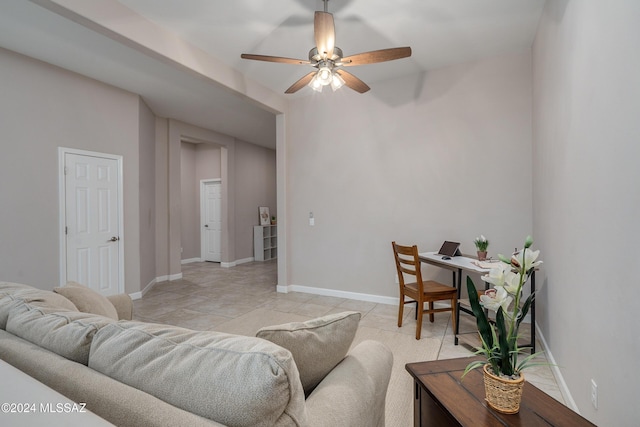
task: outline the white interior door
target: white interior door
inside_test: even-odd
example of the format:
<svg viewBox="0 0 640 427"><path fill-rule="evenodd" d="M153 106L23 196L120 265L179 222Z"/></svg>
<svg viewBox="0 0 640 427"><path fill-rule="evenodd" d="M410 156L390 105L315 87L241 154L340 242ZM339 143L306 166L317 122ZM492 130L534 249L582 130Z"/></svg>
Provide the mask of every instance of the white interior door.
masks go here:
<svg viewBox="0 0 640 427"><path fill-rule="evenodd" d="M202 180L201 186L201 258L205 261L221 262L221 255L222 215L221 203L222 197L220 180Z"/></svg>
<svg viewBox="0 0 640 427"><path fill-rule="evenodd" d="M64 156L64 181L66 248L66 280L81 283L105 295L113 295L122 291L121 280L121 261L122 242L120 234L120 185L119 161L115 159L66 152Z"/></svg>

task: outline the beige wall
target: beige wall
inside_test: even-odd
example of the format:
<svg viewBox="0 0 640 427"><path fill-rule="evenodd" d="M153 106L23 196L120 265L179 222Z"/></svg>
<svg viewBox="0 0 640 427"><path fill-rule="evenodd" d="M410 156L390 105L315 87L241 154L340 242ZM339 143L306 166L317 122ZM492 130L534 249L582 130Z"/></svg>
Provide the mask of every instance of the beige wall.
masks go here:
<svg viewBox="0 0 640 427"><path fill-rule="evenodd" d="M181 273L181 257L180 249L182 245L181 231L182 225L181 151L182 141L193 141L198 143L220 148L220 168L219 173L222 183L223 206L222 211L223 234L222 239L222 262L227 266L245 258L244 251L239 257L236 251L236 230L249 228L254 224L253 219L246 224L236 217L236 199L240 196L240 206L244 206L245 194L252 194L253 190L245 187L243 173L238 176L238 170L242 171L246 165L272 171L273 188L268 190L267 194L275 194L275 163L271 166L258 166L253 157L252 151L263 152L262 148L236 140L230 136L174 120L158 119L156 129L156 148L167 155L156 156L158 186L156 192L164 191L166 182L167 196L166 204L157 203L158 227L155 241L160 242L158 250L164 252L156 258L159 259L158 271L166 272L167 277L178 277ZM274 156L257 155L266 161L275 162ZM236 150L240 146L241 154L240 161L236 160ZM240 180L243 184L238 189L236 180ZM252 202L256 207L257 218L257 207L261 201ZM204 173L216 172L212 170ZM206 152L203 157L207 157Z"/></svg>
<svg viewBox="0 0 640 427"><path fill-rule="evenodd" d="M229 257L228 262L243 261L253 257L253 226L258 224L258 206L269 206L272 215L277 215L276 198L276 174L275 151L234 139L235 155L235 162L230 168L233 172L235 179L235 191L233 197L235 208L235 227L231 231L235 245L235 254ZM199 143L181 142L181 211L181 230L182 260L189 260L200 257L200 181L204 179L214 179L221 178L221 147L208 143Z"/></svg>
<svg viewBox="0 0 640 427"><path fill-rule="evenodd" d="M181 142L181 167L180 172L181 194L181 214L180 218L181 226L181 260L200 257L200 238L199 234L200 226L199 210L197 206L199 202L199 196L196 181L196 173L197 145L191 143Z"/></svg>
<svg viewBox="0 0 640 427"><path fill-rule="evenodd" d="M243 260L254 257L253 249L253 225L259 225L258 206L269 206L271 216L277 216L276 195L276 151L241 141L236 141L236 167L235 171L236 181L236 195L235 199L236 207L236 226L235 230L236 238L236 260Z"/></svg>
<svg viewBox="0 0 640 427"><path fill-rule="evenodd" d="M447 68L374 85L371 92L361 95L348 90L320 94L294 100L290 107L287 150L288 172L288 253L291 285L389 297L390 302L398 295L391 246L393 240L403 244L417 244L422 251L437 250L445 239L459 241L465 253L474 253L473 239L481 233L490 238L489 254L510 253L532 230L531 175L531 52L526 52ZM427 275L450 282L451 275L434 268L426 270ZM308 226L309 211L314 213L315 227Z"/></svg>
<svg viewBox="0 0 640 427"><path fill-rule="evenodd" d="M180 275L181 219L181 198L185 197L180 188L180 143L184 136L204 142L198 144L192 188L202 179L226 177L222 191L230 198L223 216L229 231L224 241L227 264L253 256L251 228L257 221L257 206L268 204L275 214L275 151L237 141L231 137L176 121L155 117L147 105L138 96L6 50L0 50L0 79L3 83L3 95L0 99L0 128L3 132L0 161L0 195L2 202L0 229L0 262L1 280L21 282L49 290L59 284L58 167L58 146L123 156L124 194L124 211L125 289L129 294L141 291L156 279L175 278ZM191 225L199 223L199 210L196 193L193 203ZM195 236L184 238L193 244L194 257L199 257L199 236L196 230ZM240 181L238 196L241 218L235 219L236 194L234 180ZM235 155L236 145L240 147L241 154L236 165ZM241 243L236 253L236 232Z"/></svg>
<svg viewBox="0 0 640 427"><path fill-rule="evenodd" d="M168 124L168 160L166 172L168 179L168 216L166 222L168 229L161 231L168 235L168 262L169 278L179 277L181 273L181 262L182 258L180 250L182 246L181 229L182 192L181 183L181 145L183 140L188 140L211 144L221 147L221 162L220 171L222 182L222 241L221 246L223 262L232 262L235 252L235 239L233 233L228 231L234 229L235 193L235 181L233 175L228 171L233 169L235 154L235 141L232 137L175 120L169 119Z"/></svg>
<svg viewBox="0 0 640 427"><path fill-rule="evenodd" d="M182 260L190 260L201 256L200 197L200 181L206 179L221 179L221 147L205 143L197 143L181 142L181 189L182 193L181 212L181 228Z"/></svg>
<svg viewBox="0 0 640 427"><path fill-rule="evenodd" d="M3 85L0 100L0 204L0 264L1 280L21 282L45 289L50 289L59 284L59 261L58 146L93 151L123 156L124 180L124 214L125 286L127 292L139 292L141 276L140 241L147 231L140 228L140 165L139 141L142 134L149 135L140 127L148 125L147 114L141 106L138 96L0 48L0 81Z"/></svg>
<svg viewBox="0 0 640 427"><path fill-rule="evenodd" d="M139 97L139 216L140 238L140 284L141 290L156 278L155 237L156 218L155 209L155 116L148 106Z"/></svg>
<svg viewBox="0 0 640 427"><path fill-rule="evenodd" d="M195 178L198 186L198 191L200 190L199 186L201 180L210 179L217 179L221 178L221 147L210 144L203 143L196 145L196 166L195 164L196 174Z"/></svg>
<svg viewBox="0 0 640 427"><path fill-rule="evenodd" d="M637 359L640 352L640 339L638 334L637 297L640 285L635 267L638 263L637 239L640 234L640 168L640 58L638 54L640 2L632 0L606 1L547 1L533 48L534 126L534 230L543 253L545 278L539 297L539 322L560 371L580 412L599 426L636 426L640 417ZM593 408L590 400L591 378L598 384L598 409Z"/></svg>
<svg viewBox="0 0 640 427"><path fill-rule="evenodd" d="M169 252L169 190L168 160L169 150L169 120L165 118L156 117L155 122L155 217L156 224L155 229L155 253L156 277L161 279L168 277L170 269Z"/></svg>
<svg viewBox="0 0 640 427"><path fill-rule="evenodd" d="M233 231L235 243L235 255L229 261L242 261L253 257L253 226L258 224L258 206L269 206L272 215L277 215L276 198L276 174L275 151L241 141L235 140L235 163L233 167L236 184L233 198L235 206L235 227ZM181 229L182 261L201 257L200 238L200 180L221 178L221 147L207 143L199 143L181 142Z"/></svg>

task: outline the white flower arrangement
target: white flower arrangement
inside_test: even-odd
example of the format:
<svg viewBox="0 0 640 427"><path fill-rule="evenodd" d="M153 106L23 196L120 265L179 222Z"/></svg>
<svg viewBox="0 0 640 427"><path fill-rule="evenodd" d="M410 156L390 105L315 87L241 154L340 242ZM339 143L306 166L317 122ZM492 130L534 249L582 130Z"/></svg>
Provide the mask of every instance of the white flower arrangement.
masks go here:
<svg viewBox="0 0 640 427"><path fill-rule="evenodd" d="M512 255L510 259L499 254L501 262L481 279L494 286L478 297L476 289L471 278L467 277L467 285L469 298L476 320L482 344L475 353L485 355L486 360L473 362L466 367L465 374L469 371L488 363L495 374L510 377L518 377L523 368L537 365L530 361L539 353L529 355L518 363L518 355L524 351L519 348L517 343L519 326L526 315L535 295L531 294L521 305L522 289L532 273L543 262L537 260L540 250L534 251L530 249L533 241L529 235L525 241L524 248ZM495 321L490 323L483 309L496 312Z"/></svg>

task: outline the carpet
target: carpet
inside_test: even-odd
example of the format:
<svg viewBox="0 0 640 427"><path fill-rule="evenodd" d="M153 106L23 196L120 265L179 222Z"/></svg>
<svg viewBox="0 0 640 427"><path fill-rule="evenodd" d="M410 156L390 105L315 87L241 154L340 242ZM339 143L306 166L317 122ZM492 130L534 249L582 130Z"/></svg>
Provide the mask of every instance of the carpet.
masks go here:
<svg viewBox="0 0 640 427"><path fill-rule="evenodd" d="M303 322L312 318L292 313L287 313L263 308L259 308L220 324L215 327L215 331L247 336L255 336L257 331L263 327L277 325L292 322Z"/></svg>
<svg viewBox="0 0 640 427"><path fill-rule="evenodd" d="M392 351L394 360L386 401L386 427L407 427L413 425L413 379L405 369L405 365L412 362L433 360L437 358L441 343L441 338L429 338L423 337L420 341L416 340L413 334L403 334L360 325L358 329L352 347L366 340L375 340L383 343ZM312 318L298 314L281 312L263 308L259 308L216 326L216 331L249 336L254 336L261 327L281 324L290 322L305 321Z"/></svg>

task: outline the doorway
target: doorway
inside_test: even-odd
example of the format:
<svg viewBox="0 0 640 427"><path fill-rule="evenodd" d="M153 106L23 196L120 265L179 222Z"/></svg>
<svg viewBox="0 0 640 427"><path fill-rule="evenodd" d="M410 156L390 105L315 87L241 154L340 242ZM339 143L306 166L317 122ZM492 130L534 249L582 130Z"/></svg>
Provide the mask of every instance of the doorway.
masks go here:
<svg viewBox="0 0 640 427"><path fill-rule="evenodd" d="M60 283L62 287L68 281L77 281L106 296L124 292L123 215L122 156L78 150L59 148L60 229Z"/></svg>
<svg viewBox="0 0 640 427"><path fill-rule="evenodd" d="M201 257L204 261L221 262L222 221L222 186L221 179L200 180L200 195L201 253Z"/></svg>

